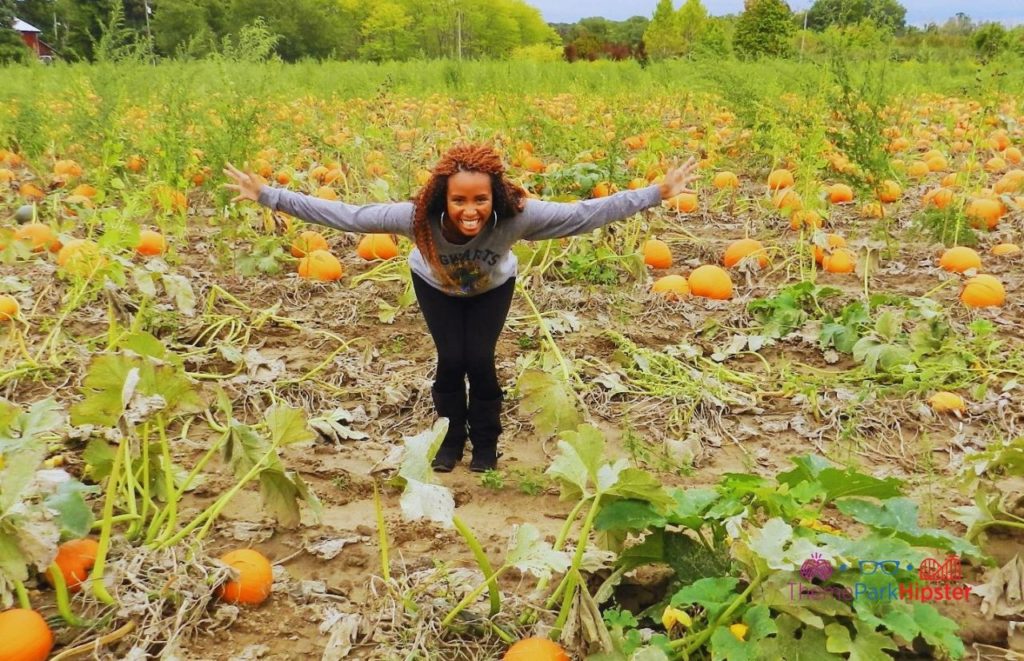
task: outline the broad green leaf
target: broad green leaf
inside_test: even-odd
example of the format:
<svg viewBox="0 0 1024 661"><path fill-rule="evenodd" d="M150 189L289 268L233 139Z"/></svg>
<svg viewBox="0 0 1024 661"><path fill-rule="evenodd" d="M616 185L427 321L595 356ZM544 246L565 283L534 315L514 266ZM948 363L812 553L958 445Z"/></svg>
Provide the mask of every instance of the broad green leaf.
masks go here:
<svg viewBox="0 0 1024 661"><path fill-rule="evenodd" d="M101 482L108 477L112 469L116 448L103 439L94 437L88 443L83 453L82 457L86 464L86 474L97 483Z"/></svg>
<svg viewBox="0 0 1024 661"><path fill-rule="evenodd" d="M827 560L831 560L831 555L826 549L820 549L805 539L794 538L793 528L779 518L773 518L764 523L761 529L752 532L748 544L751 550L764 559L770 568L781 570L792 570L797 568L815 552L819 553Z"/></svg>
<svg viewBox="0 0 1024 661"><path fill-rule="evenodd" d="M116 425L124 410L122 399L122 391L129 374L142 359L133 359L124 355L104 354L93 359L82 385L84 399L70 407L71 425L78 426L88 424L111 427Z"/></svg>
<svg viewBox="0 0 1024 661"><path fill-rule="evenodd" d="M657 511L648 501L627 499L625 500L617 500L603 506L594 521L594 529L600 531L641 531L651 527L663 528L666 524L666 518Z"/></svg>
<svg viewBox="0 0 1024 661"><path fill-rule="evenodd" d="M851 638L850 631L841 623L831 623L826 626L824 631L827 637L826 647L829 652L836 653L849 653L848 661L891 661L892 657L883 650L898 650L898 646L886 635L870 631L858 631L856 638Z"/></svg>
<svg viewBox="0 0 1024 661"><path fill-rule="evenodd" d="M695 529L701 528L705 522L703 515L712 504L720 498L719 493L713 489L700 488L698 489L674 489L670 493L675 502L668 514L668 521L675 525L682 525L688 528Z"/></svg>
<svg viewBox="0 0 1024 661"><path fill-rule="evenodd" d="M528 370L519 378L518 387L522 395L520 407L531 419L538 433L543 436L550 436L559 432L572 429L579 425L580 417L577 407L577 399L571 386L558 376L552 373L534 370Z"/></svg>
<svg viewBox="0 0 1024 661"><path fill-rule="evenodd" d="M747 609L742 619L743 623L747 624L749 628L747 633L746 640L752 643L756 642L770 635L777 633L778 629L772 616L770 608L764 604L757 604Z"/></svg>
<svg viewBox="0 0 1024 661"><path fill-rule="evenodd" d="M620 497L647 501L660 511L667 510L675 505L675 501L664 489L661 482L652 475L642 470L634 468L626 468L618 473L617 479L611 487L606 489L606 494Z"/></svg>
<svg viewBox="0 0 1024 661"><path fill-rule="evenodd" d="M683 585L690 584L701 579L717 577L729 573L730 563L728 552L724 550L718 555L684 533L665 531L664 536L664 560L673 570L679 583Z"/></svg>
<svg viewBox="0 0 1024 661"><path fill-rule="evenodd" d="M269 441L247 425L232 423L230 427L230 433L224 447L224 458L237 478L241 478L258 464L262 460L262 470L272 469L283 470L278 457L274 452L270 452L271 446Z"/></svg>
<svg viewBox="0 0 1024 661"><path fill-rule="evenodd" d="M320 502L297 473L278 469L264 469L259 474L262 496L264 505L276 519L281 526L291 528L298 526L300 519L299 500L305 501L313 509L315 517L319 519L321 511Z"/></svg>
<svg viewBox="0 0 1024 661"><path fill-rule="evenodd" d="M90 487L82 484L76 480L70 479L60 484L56 493L49 496L44 502L47 508L57 513L57 522L60 529L61 537L65 539L75 539L85 537L90 531L95 518L91 509L84 500L83 493L97 493L101 490L95 486Z"/></svg>
<svg viewBox="0 0 1024 661"><path fill-rule="evenodd" d="M959 626L956 622L942 615L930 604L914 603L913 608L913 618L920 628L920 633L929 644L942 648L954 659L963 658L965 651L963 642L958 634Z"/></svg>
<svg viewBox="0 0 1024 661"><path fill-rule="evenodd" d="M555 551L552 546L544 541L540 531L535 526L524 524L516 527L510 539L509 548L505 560L505 564L513 566L521 571L529 573L539 578L548 578L553 572L558 573L566 572L570 564L569 553Z"/></svg>
<svg viewBox="0 0 1024 661"><path fill-rule="evenodd" d="M62 423L62 416L55 402L50 399L41 400L34 403L27 412L23 412L16 404L0 399L0 452L9 452L14 448L33 443L38 435L52 431Z"/></svg>
<svg viewBox="0 0 1024 661"><path fill-rule="evenodd" d="M29 576L27 567L29 563L18 546L17 541L8 524L0 520L0 608L9 608L13 603L15 581L25 582Z"/></svg>
<svg viewBox="0 0 1024 661"><path fill-rule="evenodd" d="M882 338L890 342L898 337L902 330L902 317L891 311L886 311L879 315L875 325L875 332Z"/></svg>
<svg viewBox="0 0 1024 661"><path fill-rule="evenodd" d="M754 661L759 658L759 646L737 638L727 626L718 626L711 637L711 653L712 661Z"/></svg>
<svg viewBox="0 0 1024 661"><path fill-rule="evenodd" d="M867 501L853 498L846 498L836 502L837 508L842 512L862 523L882 532L891 533L913 545L954 551L958 553L980 557L980 550L965 540L945 531L936 529L923 529L918 526L917 504L912 499L900 497L883 500L880 505Z"/></svg>
<svg viewBox="0 0 1024 661"><path fill-rule="evenodd" d="M181 360L176 354L169 352L161 341L150 333L143 331L139 331L129 335L119 343L122 348L132 351L142 356L153 358L162 361L180 364Z"/></svg>
<svg viewBox="0 0 1024 661"><path fill-rule="evenodd" d="M791 459L797 467L791 471L779 474L776 478L780 484L787 484L794 489L801 482L818 482L823 488L828 502L845 496L867 496L881 499L897 496L901 493L901 482L895 478L880 479L869 476L853 468L842 470L835 468L824 459L813 454Z"/></svg>
<svg viewBox="0 0 1024 661"><path fill-rule="evenodd" d="M301 409L278 403L267 410L265 417L271 436L271 442L279 446L285 446L300 443L307 443L315 440L315 435L307 424L305 412Z"/></svg>
<svg viewBox="0 0 1024 661"><path fill-rule="evenodd" d="M787 661L843 661L844 657L829 653L826 647L826 637L823 631L812 627L804 626L799 620L788 614L781 614L776 621L778 629L777 635L764 639L761 643L760 659L775 659Z"/></svg>
<svg viewBox="0 0 1024 661"><path fill-rule="evenodd" d="M908 644L915 639L920 632L920 627L913 618L911 606L906 602L900 601L890 602L874 601L866 599L858 599L853 602L854 609L859 620L872 630L880 628L891 632Z"/></svg>
<svg viewBox="0 0 1024 661"><path fill-rule="evenodd" d="M676 606L694 604L698 604L705 608L709 622L713 621L721 611L727 607L736 596L735 591L738 582L737 578L729 576L701 579L675 593L671 599L671 605Z"/></svg>

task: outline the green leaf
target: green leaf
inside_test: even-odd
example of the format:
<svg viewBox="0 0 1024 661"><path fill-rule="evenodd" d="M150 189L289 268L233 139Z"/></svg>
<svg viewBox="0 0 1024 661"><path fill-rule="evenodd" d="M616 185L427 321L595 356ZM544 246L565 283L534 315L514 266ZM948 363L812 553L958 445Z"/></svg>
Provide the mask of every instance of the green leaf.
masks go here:
<svg viewBox="0 0 1024 661"><path fill-rule="evenodd" d="M0 398L0 452L8 452L15 448L29 444L35 444L37 436L52 431L62 423L63 419L55 402L50 399L41 400L34 403L27 412L23 412L16 404Z"/></svg>
<svg viewBox="0 0 1024 661"><path fill-rule="evenodd" d="M793 539L793 528L777 517L767 521L760 530L755 530L752 534L748 544L751 549L767 562L770 569L789 570L794 569L796 565L793 560L789 558L785 548Z"/></svg>
<svg viewBox="0 0 1024 661"><path fill-rule="evenodd" d="M46 448L40 443L33 443L20 446L13 450L5 451L3 468L0 468L0 519L4 516L24 498L24 493L34 479L36 471L46 456Z"/></svg>
<svg viewBox="0 0 1024 661"><path fill-rule="evenodd" d="M101 490L97 486L90 487L72 479L68 479L59 485L56 493L49 496L44 502L45 506L57 514L57 521L62 539L75 539L85 537L90 531L95 518L91 509L84 500L83 493L97 493Z"/></svg>
<svg viewBox="0 0 1024 661"><path fill-rule="evenodd" d="M852 498L846 498L836 502L837 508L842 512L862 523L882 532L893 534L915 546L924 546L932 548L950 550L958 553L980 557L980 550L965 540L943 530L919 528L917 521L917 504L909 498L889 498L877 505L868 501Z"/></svg>
<svg viewBox="0 0 1024 661"><path fill-rule="evenodd" d="M647 472L634 468L626 468L618 473L617 479L611 487L605 490L605 494L627 498L645 500L661 511L672 507L675 503L674 499L665 491L660 481Z"/></svg>
<svg viewBox="0 0 1024 661"><path fill-rule="evenodd" d="M122 391L129 374L141 363L141 359L133 359L123 355L103 354L93 359L83 383L82 388L84 399L70 407L71 425L78 426L88 424L110 427L116 426L124 410L124 403L122 399Z"/></svg>
<svg viewBox="0 0 1024 661"><path fill-rule="evenodd" d="M268 409L265 416L270 433L272 442L280 447L300 443L306 443L314 441L316 437L314 433L309 427L303 410L282 404L277 404Z"/></svg>
<svg viewBox="0 0 1024 661"><path fill-rule="evenodd" d="M827 502L846 496L868 496L881 499L897 496L901 493L901 481L895 478L878 479L867 475L851 467L844 470L836 469L821 457L808 455L791 459L797 468L778 475L777 479L780 484L786 484L794 488L802 481L816 482L823 488Z"/></svg>
<svg viewBox="0 0 1024 661"><path fill-rule="evenodd" d="M667 519L657 511L648 501L627 499L625 500L617 500L603 506L594 521L594 528L599 531L641 531L651 527L664 527Z"/></svg>
<svg viewBox="0 0 1024 661"><path fill-rule="evenodd" d="M850 653L848 660L853 661L891 661L892 656L884 652L885 649L898 650L898 646L887 636L878 632L859 631L855 639L851 638L850 631L841 623L831 623L826 626L824 631L827 637L826 647L829 652L838 653Z"/></svg>
<svg viewBox="0 0 1024 661"><path fill-rule="evenodd" d="M578 426L580 422L576 396L571 386L558 376L548 372L533 370L528 370L519 378L518 387L522 395L520 406L524 413L530 417L538 434L546 437L562 431L570 430Z"/></svg>
<svg viewBox="0 0 1024 661"><path fill-rule="evenodd" d="M602 465L605 441L600 431L588 425L581 425L577 431L562 431L562 440L558 441L559 454L545 472L561 485L563 498L573 500L592 495L591 485L596 490L598 481L598 472Z"/></svg>
<svg viewBox="0 0 1024 661"><path fill-rule="evenodd" d="M166 362L171 362L177 364L181 364L181 358L175 354L168 351L162 342L150 333L143 331L139 331L129 335L119 343L122 348L133 351L141 356L145 356Z"/></svg>
<svg viewBox="0 0 1024 661"><path fill-rule="evenodd" d="M843 661L844 657L828 652L826 645L826 637L823 631L804 625L794 617L788 614L781 614L776 620L778 631L777 635L763 640L761 644L761 659L776 659L788 661Z"/></svg>
<svg viewBox="0 0 1024 661"><path fill-rule="evenodd" d="M896 339L900 334L902 330L902 317L891 311L886 311L879 315L875 325L875 333L881 338L890 342Z"/></svg>
<svg viewBox="0 0 1024 661"><path fill-rule="evenodd" d="M96 482L101 482L109 476L113 466L116 448L100 438L92 438L87 445L82 456L86 464L86 474Z"/></svg>
<svg viewBox="0 0 1024 661"><path fill-rule="evenodd" d="M668 521L674 525L681 525L693 529L700 529L705 523L703 516L710 506L720 498L720 494L716 490L708 488L698 488L696 489L674 489L669 493L675 502L668 514Z"/></svg>
<svg viewBox="0 0 1024 661"><path fill-rule="evenodd" d="M247 425L232 423L230 427L230 432L224 447L224 459L229 465L236 478L240 478L254 468L272 448L269 441ZM264 468L280 468L279 459L271 452L271 456L262 461Z"/></svg>
<svg viewBox="0 0 1024 661"><path fill-rule="evenodd" d="M753 643L778 632L776 624L772 617L770 608L765 604L757 604L747 609L742 619L744 623L748 625L749 629L747 633L746 640Z"/></svg>
<svg viewBox="0 0 1024 661"><path fill-rule="evenodd" d="M713 661L754 661L759 658L759 650L758 646L749 642L736 638L727 626L717 627L711 637L711 653Z"/></svg>
<svg viewBox="0 0 1024 661"><path fill-rule="evenodd" d="M958 634L959 626L956 622L942 615L930 604L915 603L913 607L913 617L920 629L921 634L928 643L944 650L954 659L958 659L964 656L965 650L963 642Z"/></svg>
<svg viewBox="0 0 1024 661"><path fill-rule="evenodd" d="M286 473L278 469L263 469L259 474L262 500L265 507L281 526L291 528L298 526L300 519L300 514L298 502L300 495L297 485L292 481L290 472Z"/></svg>
<svg viewBox="0 0 1024 661"><path fill-rule="evenodd" d="M738 583L738 578L729 576L701 579L675 593L671 600L671 605L676 606L698 604L705 608L709 622L713 621L731 602L736 597L735 590Z"/></svg>

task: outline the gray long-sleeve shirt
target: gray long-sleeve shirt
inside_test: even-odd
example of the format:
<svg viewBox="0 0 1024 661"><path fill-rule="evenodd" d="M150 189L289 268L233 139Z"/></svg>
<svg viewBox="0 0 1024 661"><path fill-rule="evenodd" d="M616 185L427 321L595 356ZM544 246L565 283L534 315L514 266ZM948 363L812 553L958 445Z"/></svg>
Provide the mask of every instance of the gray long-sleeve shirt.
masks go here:
<svg viewBox="0 0 1024 661"><path fill-rule="evenodd" d="M439 219L430 223L440 262L458 285L456 289L441 282L416 247L409 254L410 269L432 286L450 295L473 296L500 286L517 273L518 260L510 247L520 239L539 240L583 234L657 205L661 202L659 186L654 185L642 189L622 191L611 196L572 203L558 203L527 199L522 213L495 223L492 217L480 233L464 244L449 243L441 233ZM259 202L263 205L307 221L345 231L364 233L393 233L412 238L414 204L410 202L359 205L327 200L264 185L259 192Z"/></svg>

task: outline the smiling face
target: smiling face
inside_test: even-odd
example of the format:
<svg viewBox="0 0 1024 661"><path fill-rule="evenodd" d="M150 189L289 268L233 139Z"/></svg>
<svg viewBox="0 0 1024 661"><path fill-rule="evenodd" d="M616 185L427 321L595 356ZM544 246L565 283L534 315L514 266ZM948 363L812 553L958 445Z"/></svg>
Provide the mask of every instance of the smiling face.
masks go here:
<svg viewBox="0 0 1024 661"><path fill-rule="evenodd" d="M479 172L458 172L448 177L446 200L446 215L450 219L452 227L461 234L468 237L477 236L493 213L493 194L490 175Z"/></svg>

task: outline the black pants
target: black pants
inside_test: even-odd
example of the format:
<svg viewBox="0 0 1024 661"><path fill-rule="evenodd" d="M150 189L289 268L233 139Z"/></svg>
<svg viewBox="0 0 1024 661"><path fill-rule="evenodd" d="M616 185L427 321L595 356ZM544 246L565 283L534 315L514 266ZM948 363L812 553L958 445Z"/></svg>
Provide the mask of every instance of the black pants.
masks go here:
<svg viewBox="0 0 1024 661"><path fill-rule="evenodd" d="M515 276L499 287L478 295L469 297L450 296L438 290L413 273L412 279L417 299L437 349L438 360L434 387L439 391L448 392L458 391L465 388L465 380L468 376L471 394L475 399L489 400L499 397L502 393L496 374L495 355L497 341L508 315L515 286Z"/></svg>

